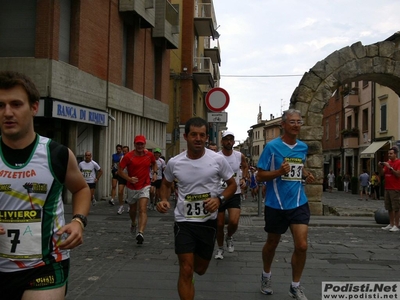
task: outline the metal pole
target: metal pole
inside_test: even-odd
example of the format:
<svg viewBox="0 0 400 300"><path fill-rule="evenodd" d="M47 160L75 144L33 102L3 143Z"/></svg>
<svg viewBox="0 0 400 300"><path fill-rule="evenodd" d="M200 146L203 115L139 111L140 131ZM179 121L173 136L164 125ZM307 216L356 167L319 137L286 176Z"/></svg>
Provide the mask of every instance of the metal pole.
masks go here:
<svg viewBox="0 0 400 300"><path fill-rule="evenodd" d="M217 122L216 125L215 140L217 141L215 141L217 145L217 149L219 149L216 151L220 151L220 147L219 132L219 122Z"/></svg>
<svg viewBox="0 0 400 300"><path fill-rule="evenodd" d="M262 212L264 201L264 199L262 199L262 189L263 183L260 183L259 181L258 186L258 217L261 217L262 216Z"/></svg>

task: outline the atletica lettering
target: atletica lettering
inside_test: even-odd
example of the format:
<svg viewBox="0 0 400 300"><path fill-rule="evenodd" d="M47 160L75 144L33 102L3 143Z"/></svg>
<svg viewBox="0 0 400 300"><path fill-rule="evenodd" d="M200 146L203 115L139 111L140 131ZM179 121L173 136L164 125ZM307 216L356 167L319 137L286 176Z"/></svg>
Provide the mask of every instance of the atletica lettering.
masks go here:
<svg viewBox="0 0 400 300"><path fill-rule="evenodd" d="M0 178L4 178L21 179L28 178L36 176L36 174L35 170L31 169L33 170L21 171L16 171L0 170Z"/></svg>

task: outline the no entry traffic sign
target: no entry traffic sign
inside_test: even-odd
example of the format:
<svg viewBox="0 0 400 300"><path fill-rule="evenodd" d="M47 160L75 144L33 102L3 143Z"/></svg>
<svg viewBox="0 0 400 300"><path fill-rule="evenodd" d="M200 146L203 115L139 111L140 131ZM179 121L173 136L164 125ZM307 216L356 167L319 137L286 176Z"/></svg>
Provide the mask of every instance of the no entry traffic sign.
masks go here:
<svg viewBox="0 0 400 300"><path fill-rule="evenodd" d="M209 90L206 96L205 102L208 109L214 112L221 112L227 108L229 104L230 99L229 95L225 89L218 87Z"/></svg>

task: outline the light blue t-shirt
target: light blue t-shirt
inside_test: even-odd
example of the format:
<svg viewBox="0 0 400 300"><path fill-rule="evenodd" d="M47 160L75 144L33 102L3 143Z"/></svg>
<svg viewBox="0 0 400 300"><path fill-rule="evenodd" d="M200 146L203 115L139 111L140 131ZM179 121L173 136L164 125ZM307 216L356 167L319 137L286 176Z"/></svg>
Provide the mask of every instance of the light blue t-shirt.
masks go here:
<svg viewBox="0 0 400 300"><path fill-rule="evenodd" d="M302 182L302 170L307 157L308 147L304 142L297 140L296 145L289 145L283 142L280 137L268 142L262 153L257 166L260 169L268 171L273 171L279 169L284 160L288 161L291 167L290 173L276 178L271 181L267 181L265 205L272 208L286 210L296 208L308 202L307 198L305 194Z"/></svg>
<svg viewBox="0 0 400 300"><path fill-rule="evenodd" d="M361 174L359 178L360 180L360 185L364 187L367 187L369 184L369 175L366 173L362 173L364 174Z"/></svg>

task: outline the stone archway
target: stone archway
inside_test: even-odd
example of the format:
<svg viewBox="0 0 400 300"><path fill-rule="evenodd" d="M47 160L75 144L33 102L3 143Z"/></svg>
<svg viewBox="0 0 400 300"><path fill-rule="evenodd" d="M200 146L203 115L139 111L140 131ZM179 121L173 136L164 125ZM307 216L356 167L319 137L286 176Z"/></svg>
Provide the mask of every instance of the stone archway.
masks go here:
<svg viewBox="0 0 400 300"><path fill-rule="evenodd" d="M334 52L323 60L318 62L303 76L293 94L290 101L290 107L301 111L305 122L299 138L306 142L309 146L309 154L306 167L311 170L317 179L315 184L306 186L306 190L309 200L311 212L315 215L322 215L323 211L322 204L323 161L322 141L323 131L322 123L323 113L323 109L336 89L343 84L360 80L369 80L387 86L400 96L400 50L395 41L400 41L400 33L396 33L391 37L384 41L365 46L360 42L355 43Z"/></svg>

